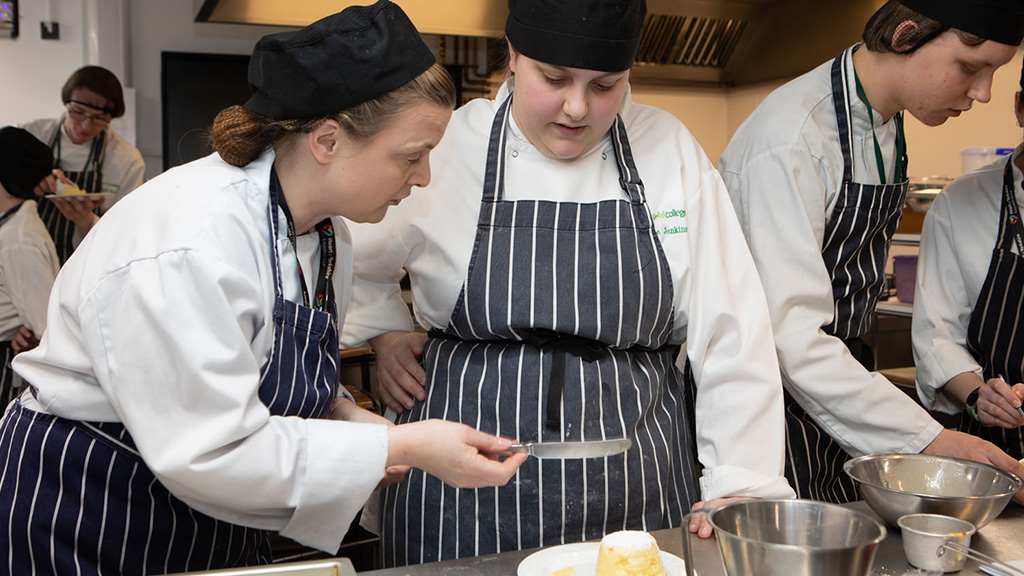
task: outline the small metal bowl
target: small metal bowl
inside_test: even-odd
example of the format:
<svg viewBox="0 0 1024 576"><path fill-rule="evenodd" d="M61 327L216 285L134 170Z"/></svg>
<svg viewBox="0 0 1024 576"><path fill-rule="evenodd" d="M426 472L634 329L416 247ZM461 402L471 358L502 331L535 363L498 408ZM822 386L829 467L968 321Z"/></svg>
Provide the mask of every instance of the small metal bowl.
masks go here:
<svg viewBox="0 0 1024 576"><path fill-rule="evenodd" d="M969 548L972 536L976 531L974 525L967 521L948 516L929 514L911 514L900 518L897 523L901 529L904 551L910 564L922 570L929 571L956 572L962 569L967 559L965 555L943 550L944 543L953 542Z"/></svg>
<svg viewBox="0 0 1024 576"><path fill-rule="evenodd" d="M1024 482L1018 476L987 464L957 458L919 454L878 454L859 457L845 463L844 470L858 484L863 498L874 511L891 526L896 526L900 516L920 513L937 514L959 518L970 522L980 529L998 516L1014 494L1024 488Z"/></svg>

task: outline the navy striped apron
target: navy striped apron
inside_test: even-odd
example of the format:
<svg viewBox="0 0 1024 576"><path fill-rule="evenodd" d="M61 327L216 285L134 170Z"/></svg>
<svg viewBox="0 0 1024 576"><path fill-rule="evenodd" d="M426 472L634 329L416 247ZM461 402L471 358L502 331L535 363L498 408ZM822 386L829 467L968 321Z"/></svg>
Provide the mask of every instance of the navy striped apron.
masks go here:
<svg viewBox="0 0 1024 576"><path fill-rule="evenodd" d="M59 261L63 265L74 251L73 238L75 226L73 222L66 218L49 199L41 196L37 198L37 209L55 245ZM106 150L105 144L107 135L105 129L93 139L89 156L85 165L81 171L63 171L66 177L87 193L102 193L102 165ZM64 121L62 117L48 145L54 152L54 168L60 168L60 138ZM99 214L101 209L97 208L94 213Z"/></svg>
<svg viewBox="0 0 1024 576"><path fill-rule="evenodd" d="M860 339L872 326L874 310L884 288L884 271L891 240L900 221L908 187L906 155L901 160L900 182L893 184L872 185L852 182L853 142L845 53L834 60L831 71L832 90L844 163L843 179L834 208L826 223L822 253L823 260L832 280L834 315L832 322L822 327L824 332L844 341L854 356L870 371L874 364L872 349ZM840 445L810 417L787 392L785 398L787 437L786 477L795 489L798 497L836 503L850 502L859 499L855 485L841 469L849 456ZM894 118L902 132L902 112Z"/></svg>
<svg viewBox="0 0 1024 576"><path fill-rule="evenodd" d="M94 574L124 575L161 574L263 564L271 561L269 534L263 530L236 525L206 516L179 500L158 481L137 452L130 435L121 423L75 421L29 410L14 401L0 425L0 541L0 567L0 573L49 575ZM277 190L272 185L269 212L272 228L271 259L275 277L274 342L270 357L261 370L259 397L274 416L327 417L337 392L337 331L333 316L283 299L277 255Z"/></svg>
<svg viewBox="0 0 1024 576"><path fill-rule="evenodd" d="M399 423L435 418L461 422L484 431L525 441L584 440L629 437L634 446L624 454L595 459L527 460L508 484L498 488L456 489L418 470L411 471L405 482L386 489L382 508L382 555L386 566L413 564L595 539L609 532L624 529L651 530L678 526L698 495L692 388L688 376L676 368L668 342L673 325L673 289L670 269L657 236L621 118L616 118L611 135L625 199L583 203L504 199L505 146L511 98L500 106L492 126L476 241L467 276L447 329L427 339L422 359L428 380L426 399L399 417Z"/></svg>
<svg viewBox="0 0 1024 576"><path fill-rule="evenodd" d="M1009 383L1020 383L1024 377L1024 256L1024 242L1018 205L1015 197L1011 156L1004 171L1004 192L1001 207L1000 226L987 275L972 313L967 333L967 348L982 367L984 380L1003 375ZM958 429L990 441L1016 459L1024 458L1024 428L1009 429L984 426L963 411ZM1019 253L1013 253L1012 248L1016 241Z"/></svg>
<svg viewBox="0 0 1024 576"><path fill-rule="evenodd" d="M16 376L11 367L11 362L15 356L11 341L0 341L0 407L5 407L21 392L20 387L15 387Z"/></svg>

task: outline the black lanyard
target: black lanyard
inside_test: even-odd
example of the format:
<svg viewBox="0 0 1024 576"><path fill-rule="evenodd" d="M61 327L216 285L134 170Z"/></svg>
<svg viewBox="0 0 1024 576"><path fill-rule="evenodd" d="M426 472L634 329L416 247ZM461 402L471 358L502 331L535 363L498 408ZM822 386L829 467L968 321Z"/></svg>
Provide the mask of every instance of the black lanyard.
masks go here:
<svg viewBox="0 0 1024 576"><path fill-rule="evenodd" d="M1012 233L1020 255L1024 256L1024 224L1021 222L1018 205L1015 197L1013 172L1012 168L1013 164L1013 155L1007 161L1004 171L1003 191L1004 195L1004 201L1007 207L1007 219L1010 231Z"/></svg>
<svg viewBox="0 0 1024 576"><path fill-rule="evenodd" d="M3 213L0 217L0 226L9 218L15 213L16 213L21 206L23 202L20 202L14 206Z"/></svg>
<svg viewBox="0 0 1024 576"><path fill-rule="evenodd" d="M884 160L875 131L873 115L873 110L868 99L855 69L854 71L856 88L858 96L867 108L868 113L871 124L875 156L881 184L886 184L886 172L884 164ZM902 168L906 166L906 148L902 112L896 114L895 120L897 129L896 142L896 161L901 163ZM899 183L905 175L901 173L903 171L894 169L894 183Z"/></svg>
<svg viewBox="0 0 1024 576"><path fill-rule="evenodd" d="M287 227L287 235L295 253L296 261L303 298L303 305L328 313L333 312L330 308L333 300L333 290L331 285L336 259L335 242L333 226L329 217L315 225L320 241L320 268L316 285L315 298L311 306L310 300L301 264L299 260L294 222L278 179L276 170L272 168L271 173L271 183L278 191L279 204L286 217Z"/></svg>

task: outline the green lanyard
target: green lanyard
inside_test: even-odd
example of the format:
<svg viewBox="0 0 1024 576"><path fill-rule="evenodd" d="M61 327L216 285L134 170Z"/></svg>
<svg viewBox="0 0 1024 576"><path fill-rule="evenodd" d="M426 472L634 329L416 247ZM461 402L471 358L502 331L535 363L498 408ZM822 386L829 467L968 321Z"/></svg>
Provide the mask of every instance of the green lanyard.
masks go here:
<svg viewBox="0 0 1024 576"><path fill-rule="evenodd" d="M886 184L886 173L883 156L880 147L875 130L873 112L872 108L857 74L854 69L856 87L857 93L860 99L866 106L871 124L875 155L880 181L882 184ZM897 162L902 162L906 152L905 135L901 118L897 117L896 154ZM894 183L900 182L902 175L900 170L894 170Z"/></svg>

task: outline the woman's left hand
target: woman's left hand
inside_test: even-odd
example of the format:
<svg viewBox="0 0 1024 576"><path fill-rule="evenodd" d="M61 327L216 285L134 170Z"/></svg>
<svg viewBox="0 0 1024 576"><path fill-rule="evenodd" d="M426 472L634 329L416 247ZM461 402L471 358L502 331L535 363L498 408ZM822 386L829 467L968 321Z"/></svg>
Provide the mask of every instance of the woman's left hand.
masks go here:
<svg viewBox="0 0 1024 576"><path fill-rule="evenodd" d="M695 533L701 538L708 538L713 534L713 529L705 513L700 513L692 515L688 528L689 533ZM693 506L692 510L703 509L711 509L730 502L749 500L751 498L729 497L724 498L719 498L708 501L702 501L698 502Z"/></svg>

